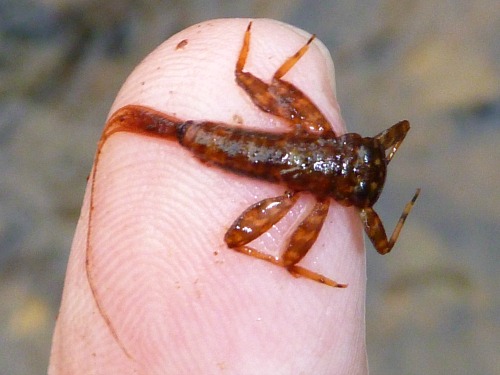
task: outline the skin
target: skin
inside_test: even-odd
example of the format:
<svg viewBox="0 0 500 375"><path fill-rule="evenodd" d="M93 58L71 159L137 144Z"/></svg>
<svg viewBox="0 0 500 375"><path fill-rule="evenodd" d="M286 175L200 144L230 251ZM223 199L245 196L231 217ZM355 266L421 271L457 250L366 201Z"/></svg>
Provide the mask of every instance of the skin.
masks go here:
<svg viewBox="0 0 500 375"><path fill-rule="evenodd" d="M282 268L245 256L227 248L224 242L224 233L245 208L261 199L282 194L282 187L236 175L201 163L176 143L124 133L112 136L104 146L97 175L94 212L92 270L100 304L115 327L118 343L97 308L85 273L85 255L90 196L88 187L70 257L60 312L55 328L49 374L119 373L124 374L367 374L364 316L366 277L361 221L355 210L333 203L318 240L300 264L349 285L347 289L331 288L303 278L295 278ZM197 120L208 119L263 129L286 129L279 121L257 109L234 81L234 67L248 19L207 21L187 29L169 39L145 59L128 78L109 113L127 104L145 105L181 118ZM331 61L325 48L314 40L309 51L284 78L304 91L330 121L338 135L345 132L336 99ZM254 20L251 49L245 69L264 79L270 78L282 61L305 43L309 36L301 31L275 21ZM255 247L272 254L278 254L291 227L314 203L305 193L287 217L258 240Z"/></svg>

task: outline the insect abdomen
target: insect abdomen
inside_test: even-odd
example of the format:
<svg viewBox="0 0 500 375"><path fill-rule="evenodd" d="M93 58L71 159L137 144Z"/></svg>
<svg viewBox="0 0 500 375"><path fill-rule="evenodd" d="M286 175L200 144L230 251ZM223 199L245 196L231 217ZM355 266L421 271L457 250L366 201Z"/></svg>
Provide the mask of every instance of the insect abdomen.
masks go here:
<svg viewBox="0 0 500 375"><path fill-rule="evenodd" d="M180 143L191 151L200 159L214 164L237 173L252 177L285 184L291 189L297 191L308 190L316 195L327 196L332 180L341 173L342 164L337 143L335 138L327 139L295 136L291 133L266 133L262 132L230 127L216 123L205 122L186 124L179 138Z"/></svg>
<svg viewBox="0 0 500 375"><path fill-rule="evenodd" d="M286 135L253 132L242 129L225 126L217 123L205 122L186 124L184 129L179 135L179 142L201 160L208 162L237 173L274 182L280 181L279 165L283 163L286 156L283 146Z"/></svg>

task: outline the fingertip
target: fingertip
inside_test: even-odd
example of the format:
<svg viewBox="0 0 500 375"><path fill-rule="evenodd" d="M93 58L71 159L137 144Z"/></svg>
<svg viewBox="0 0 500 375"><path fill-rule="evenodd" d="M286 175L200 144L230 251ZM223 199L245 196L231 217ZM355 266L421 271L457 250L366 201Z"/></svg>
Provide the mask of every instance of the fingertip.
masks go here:
<svg viewBox="0 0 500 375"><path fill-rule="evenodd" d="M96 262L95 274L102 304L123 342L135 357L152 367L172 362L181 368L191 361L194 369L209 366L222 357L218 346L231 341L232 348L226 346L223 359L231 369L244 368L259 359L262 364L273 365L267 358L271 349L280 363L294 357L293 362L305 368L333 366L330 360L324 359L319 366L303 348L305 343L323 356L344 339L362 351L364 347L363 309L364 287L364 264L359 224L352 224L352 211L336 206L325 226L326 232L318 242L322 250L310 263L323 266L324 273L349 282L348 294L307 280L296 280L281 268L271 268L252 259L245 259L223 245L223 232L247 202L254 203L258 195L280 193L281 187L228 174L198 162L179 145L127 135L109 142L96 178L101 180L97 189L95 205L97 231L93 233ZM208 21L189 28L172 37L149 55L133 72L118 95L111 112L128 104L144 105L183 119L219 121L232 124L239 117L248 126L275 129L277 120L257 108L234 82L234 67L246 27L253 31L247 68L267 81L285 59L307 42L311 35L277 21L236 19ZM333 86L330 81L333 69L319 42L314 41L304 59L285 78L302 89L321 110L339 133L344 131ZM91 336L108 331L95 309L87 317L88 327L79 327L83 335ZM120 349L110 339L99 347L98 357L111 346L116 352ZM83 274L69 288L84 290ZM86 249L80 238L73 249L83 254ZM189 355L176 356L180 342ZM217 260L213 256L214 249L223 248ZM337 289L345 288L348 284L338 284ZM346 323L337 330L337 322ZM351 338L353 330L359 335Z"/></svg>

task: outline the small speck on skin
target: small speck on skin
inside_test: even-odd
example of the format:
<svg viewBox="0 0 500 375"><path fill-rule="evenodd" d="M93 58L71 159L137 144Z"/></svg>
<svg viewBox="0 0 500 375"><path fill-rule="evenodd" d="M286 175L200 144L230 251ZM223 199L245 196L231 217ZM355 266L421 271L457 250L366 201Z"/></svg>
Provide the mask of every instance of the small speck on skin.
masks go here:
<svg viewBox="0 0 500 375"><path fill-rule="evenodd" d="M243 119L240 115L236 114L234 114L232 118L233 123L237 125L243 125Z"/></svg>
<svg viewBox="0 0 500 375"><path fill-rule="evenodd" d="M188 40L186 39L184 39L178 43L175 49L177 50L181 49L185 49L183 48L188 44Z"/></svg>
<svg viewBox="0 0 500 375"><path fill-rule="evenodd" d="M220 370L225 370L226 366L224 362L218 362L217 365L218 366Z"/></svg>

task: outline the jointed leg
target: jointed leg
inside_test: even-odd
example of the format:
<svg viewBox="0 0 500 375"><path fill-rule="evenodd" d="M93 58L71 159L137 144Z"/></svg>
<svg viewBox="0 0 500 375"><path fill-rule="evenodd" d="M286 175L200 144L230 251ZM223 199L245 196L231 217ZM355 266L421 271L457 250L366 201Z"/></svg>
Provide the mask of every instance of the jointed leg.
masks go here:
<svg viewBox="0 0 500 375"><path fill-rule="evenodd" d="M334 287L344 288L348 285L339 283L322 275L297 265L297 264L308 252L315 242L321 230L328 213L329 207L329 201L326 200L317 202L309 214L299 225L291 236L285 252L281 257L284 267L295 276L300 276Z"/></svg>
<svg viewBox="0 0 500 375"><path fill-rule="evenodd" d="M276 223L284 217L297 201L298 196L288 192L283 195L278 197L268 198L258 202L247 209L237 218L226 233L224 239L229 248L253 257L267 261L277 265L283 266L280 260L268 254L263 253L245 245L257 238L266 232Z"/></svg>
<svg viewBox="0 0 500 375"><path fill-rule="evenodd" d="M376 212L370 207L360 210L360 215L367 235L378 252L383 255L391 251L392 248L396 242L407 217L414 205L420 193L420 189L417 189L411 201L407 203L393 232L389 240L388 239L382 222Z"/></svg>
<svg viewBox="0 0 500 375"><path fill-rule="evenodd" d="M311 101L306 95L292 84L281 79L300 59L306 52L314 37L313 35L305 45L292 56L287 59L275 73L270 85L248 72L242 72L249 52L251 28L252 23L249 23L248 27L245 33L243 44L235 69L235 74L238 85L244 89L257 107L264 111L281 118L285 120L290 124L294 126L295 130L303 132L322 133L333 133L333 129L321 112Z"/></svg>
<svg viewBox="0 0 500 375"><path fill-rule="evenodd" d="M318 236L328 212L329 204L327 200L316 203L312 210L291 235L287 248L281 257L276 257L259 251L246 244L263 234L289 211L295 202L285 195L281 197L271 198L259 202L248 209L237 219L226 234L225 239L229 247L237 251L258 259L264 260L287 269L291 273L296 276L301 276L334 287L346 287L346 284L340 284L320 274L296 265L307 253L314 243Z"/></svg>
<svg viewBox="0 0 500 375"><path fill-rule="evenodd" d="M304 46L303 46L293 55L288 58L278 69L273 76L273 80L278 80L282 78L300 59L307 51L310 45L316 36L313 34L309 39Z"/></svg>
<svg viewBox="0 0 500 375"><path fill-rule="evenodd" d="M276 197L264 199L251 206L242 213L234 222L226 233L224 240L230 248L235 248L246 244L257 238L270 229L276 223L284 217L297 201L299 196L290 192L286 192L284 195Z"/></svg>
<svg viewBox="0 0 500 375"><path fill-rule="evenodd" d="M298 226L292 234L288 242L287 247L282 256L283 261L285 266L292 266L296 264L304 257L315 242L321 230L329 209L329 199L316 202L313 208Z"/></svg>

